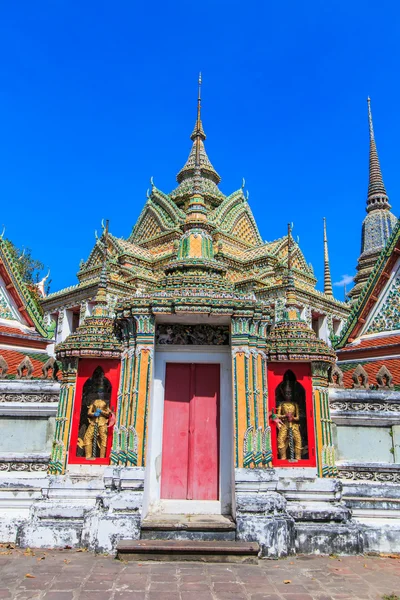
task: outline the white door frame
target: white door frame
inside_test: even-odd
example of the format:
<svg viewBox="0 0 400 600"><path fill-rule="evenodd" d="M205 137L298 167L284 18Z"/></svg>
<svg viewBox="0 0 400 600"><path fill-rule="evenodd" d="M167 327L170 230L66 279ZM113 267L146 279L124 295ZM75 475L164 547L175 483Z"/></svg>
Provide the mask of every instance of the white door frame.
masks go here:
<svg viewBox="0 0 400 600"><path fill-rule="evenodd" d="M233 458L233 417L232 394L232 363L230 346L187 346L159 345L155 350L154 372L150 404L143 505L142 518L146 517L148 513L187 514L232 514L232 498L234 477ZM219 500L215 501L197 500L170 500L160 499L164 403L166 363L212 363L220 365L220 415Z"/></svg>

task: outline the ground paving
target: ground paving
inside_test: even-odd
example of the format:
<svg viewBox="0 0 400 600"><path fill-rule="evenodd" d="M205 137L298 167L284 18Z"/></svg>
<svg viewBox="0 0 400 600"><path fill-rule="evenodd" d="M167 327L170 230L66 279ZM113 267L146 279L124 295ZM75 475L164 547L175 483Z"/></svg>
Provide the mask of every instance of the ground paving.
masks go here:
<svg viewBox="0 0 400 600"><path fill-rule="evenodd" d="M109 556L101 556L69 549L54 551L9 549L2 547L0 551L0 599L25 600L363 600L382 600L384 595L397 594L400 598L400 559L393 557L316 557L302 556L276 560L260 560L259 565L183 563L145 563L120 562Z"/></svg>

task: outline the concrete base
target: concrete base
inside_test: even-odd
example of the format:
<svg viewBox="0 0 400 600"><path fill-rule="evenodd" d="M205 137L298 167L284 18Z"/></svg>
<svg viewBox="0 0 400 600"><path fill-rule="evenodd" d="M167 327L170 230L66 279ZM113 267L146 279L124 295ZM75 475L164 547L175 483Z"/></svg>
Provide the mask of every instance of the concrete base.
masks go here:
<svg viewBox="0 0 400 600"><path fill-rule="evenodd" d="M144 469L139 468L89 467L77 468L65 476L48 476L44 473L7 473L0 478L0 542L11 542L23 547L62 548L66 546L87 548L97 552L114 553L119 541L126 539L135 540L227 541L258 542L262 557L280 557L300 553L311 554L355 554L363 552L400 552L400 514L398 510L400 495L400 485L364 482L344 482L344 503L341 498L343 482L333 479L318 479L313 469L240 469L236 471L235 522L222 516L160 515L142 520Z"/></svg>

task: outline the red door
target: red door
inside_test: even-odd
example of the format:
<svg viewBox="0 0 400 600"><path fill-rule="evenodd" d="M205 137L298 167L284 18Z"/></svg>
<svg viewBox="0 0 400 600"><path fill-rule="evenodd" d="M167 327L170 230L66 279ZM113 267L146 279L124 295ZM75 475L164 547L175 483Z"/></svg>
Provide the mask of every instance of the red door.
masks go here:
<svg viewBox="0 0 400 600"><path fill-rule="evenodd" d="M166 370L161 485L161 498L174 499L218 500L219 495L219 378L220 366L215 364L190 364L168 363Z"/></svg>

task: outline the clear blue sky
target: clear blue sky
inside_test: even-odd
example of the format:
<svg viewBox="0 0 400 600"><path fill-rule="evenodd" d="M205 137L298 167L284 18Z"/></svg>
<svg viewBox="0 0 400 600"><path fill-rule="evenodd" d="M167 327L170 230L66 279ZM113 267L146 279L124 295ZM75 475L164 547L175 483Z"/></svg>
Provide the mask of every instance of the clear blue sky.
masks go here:
<svg viewBox="0 0 400 600"><path fill-rule="evenodd" d="M209 157L222 177L221 188L225 194L239 188L245 176L251 205L263 238L270 241L285 234L288 220L293 222L307 261L312 262L321 288L323 272L322 217L326 215L333 281L354 273L360 247L361 225L365 213L368 167L367 95L371 96L376 138L384 179L395 215L400 213L399 138L400 3L393 0L288 1L284 2L221 0L154 2L123 1L24 0L2 3L0 10L0 224L6 224L6 235L18 245L31 247L35 256L51 268L52 292L75 283L80 259L88 257L102 218L109 218L112 234L128 236L145 202L150 176L158 187L168 193L175 185L175 176L187 158L195 117L198 70L203 72L203 120ZM343 298L343 288L334 288L338 297Z"/></svg>

